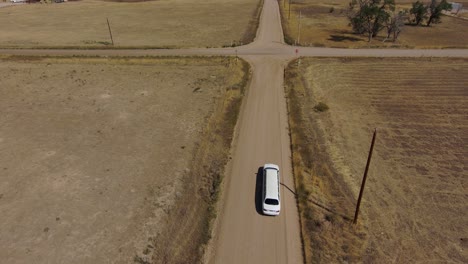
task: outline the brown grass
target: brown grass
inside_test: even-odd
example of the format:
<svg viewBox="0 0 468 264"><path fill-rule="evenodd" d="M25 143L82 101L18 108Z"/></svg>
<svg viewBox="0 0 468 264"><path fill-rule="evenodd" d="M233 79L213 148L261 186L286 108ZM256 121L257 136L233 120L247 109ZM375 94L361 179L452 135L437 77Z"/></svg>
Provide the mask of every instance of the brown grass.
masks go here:
<svg viewBox="0 0 468 264"><path fill-rule="evenodd" d="M249 66L247 62L240 60L240 71L234 71L230 78L239 81L224 90L223 100L219 101L211 116L207 120L207 125L204 130L202 138L194 153L194 158L191 163L190 172L185 175L185 194L177 203L175 207L168 217L169 225L156 240L161 240L167 243L155 243L156 249L152 259L155 263L196 263L200 262L207 244L211 238L211 231L212 223L216 215L216 203L218 199L219 187L223 179L224 167L228 160L228 156L233 135L246 85L250 77L249 72ZM234 58L230 63L236 63Z"/></svg>
<svg viewBox="0 0 468 264"><path fill-rule="evenodd" d="M258 3L256 8L253 13L249 22L247 30L245 32L241 41L241 44L245 44L253 42L256 36L257 30L259 25L259 21L262 10L263 4L264 4L264 0L260 0Z"/></svg>
<svg viewBox="0 0 468 264"><path fill-rule="evenodd" d="M209 239L210 223L216 212L211 209L216 201L218 185L222 178L240 103L249 75L248 63L234 58L211 57L207 58L194 57L132 58L1 56L0 134L2 182L0 186L0 199L2 210L8 211L0 223L0 260L10 263L44 263L65 258L67 263L130 263L134 261L141 263L196 263L203 252L203 245Z"/></svg>
<svg viewBox="0 0 468 264"><path fill-rule="evenodd" d="M326 114L314 110L313 113L306 111L305 105L314 106L317 102L307 87L307 83L301 77L304 73L297 65L297 61L292 61L286 71L286 92L288 99L289 123L291 132L293 169L297 188L298 206L300 215L302 236L306 263L358 262L362 251L364 233L362 233L361 226L352 226L350 222L353 204L353 196L334 168L323 144L324 136L317 128L314 116Z"/></svg>
<svg viewBox="0 0 468 264"><path fill-rule="evenodd" d="M192 0L186 0L152 1L125 3L89 0L56 4L41 4L19 5L0 9L0 47L31 48L75 48L79 47L96 48L175 48L198 47L220 47L242 42L246 44L255 34L258 17L259 1L240 0L223 0L219 1L209 0L196 1ZM112 47L106 18L109 20L115 45Z"/></svg>
<svg viewBox="0 0 468 264"><path fill-rule="evenodd" d="M468 261L466 237L466 206L468 202L465 189L468 177L466 173L466 137L464 132L468 127L467 97L466 88L468 69L467 59L353 58L321 58L303 59L299 68L293 62L288 69L286 82L291 123L294 172L298 186L304 197L299 201L307 263L336 263L345 261L371 263L424 263L428 262L447 263L464 263ZM376 145L362 204L359 225L353 228L348 221L352 218L374 127L378 131ZM318 101L326 102L330 108L327 112L317 113L313 108Z"/></svg>
<svg viewBox="0 0 468 264"><path fill-rule="evenodd" d="M413 26L409 25L405 26L397 42L388 41L384 42L386 35L383 30L371 43L367 42L367 36L359 35L353 33L346 15L349 1L343 0L335 0L330 2L302 1L292 1L290 19L288 19L289 7L287 3L284 8L284 1L279 2L282 17L282 21L286 42L294 45L298 38L299 10L302 14L301 25L300 45L305 46L346 48L463 48L468 48L468 34L464 34L468 25L468 20L465 20L453 17L443 16L441 24L435 24L429 27L423 26ZM407 2L397 2L397 9L406 9L411 7Z"/></svg>

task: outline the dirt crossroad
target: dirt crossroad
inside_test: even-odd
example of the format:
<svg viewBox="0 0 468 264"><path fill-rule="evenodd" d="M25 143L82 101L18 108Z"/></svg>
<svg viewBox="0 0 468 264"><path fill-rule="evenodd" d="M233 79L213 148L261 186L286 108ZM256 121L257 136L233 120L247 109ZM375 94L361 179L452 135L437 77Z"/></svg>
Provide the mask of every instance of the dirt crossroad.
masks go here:
<svg viewBox="0 0 468 264"><path fill-rule="evenodd" d="M240 118L238 122L237 136L224 185L223 198L220 205L222 209L216 229L217 233L212 243L211 256L207 258L209 263L301 263L302 257L298 216L294 192L294 184L291 168L286 102L283 89L283 69L287 62L297 56L364 56L419 57L423 56L442 57L468 57L468 50L395 50L361 49L357 50L343 49L294 47L284 45L277 0L265 0L256 40L251 44L236 48L214 49L125 50L5 50L0 50L0 54L11 55L79 55L114 56L144 56L153 55L157 56L174 55L238 55L247 60L252 66L253 78L244 102ZM279 164L282 171L282 211L280 217L268 217L259 214L258 195L259 180L257 174L260 167L266 162Z"/></svg>

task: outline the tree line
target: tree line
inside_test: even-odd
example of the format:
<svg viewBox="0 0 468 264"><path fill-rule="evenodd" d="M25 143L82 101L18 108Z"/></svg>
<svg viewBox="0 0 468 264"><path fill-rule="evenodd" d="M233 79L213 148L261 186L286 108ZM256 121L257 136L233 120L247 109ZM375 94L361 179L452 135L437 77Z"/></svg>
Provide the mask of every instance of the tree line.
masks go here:
<svg viewBox="0 0 468 264"><path fill-rule="evenodd" d="M366 35L369 42L383 30L387 35L384 41L389 40L391 37L393 42L397 40L407 20L412 25L420 25L425 21L427 27L432 24L439 23L443 11L451 10L452 6L445 0L433 0L429 3L425 4L419 0L413 3L411 10L396 10L394 0L352 0L349 5L348 16L352 28L355 33Z"/></svg>

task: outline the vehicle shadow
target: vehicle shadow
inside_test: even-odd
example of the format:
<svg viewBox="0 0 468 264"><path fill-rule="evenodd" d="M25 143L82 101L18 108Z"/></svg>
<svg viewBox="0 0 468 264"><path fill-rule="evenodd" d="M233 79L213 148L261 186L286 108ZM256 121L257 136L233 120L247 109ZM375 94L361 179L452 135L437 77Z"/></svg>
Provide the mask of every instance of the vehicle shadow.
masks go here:
<svg viewBox="0 0 468 264"><path fill-rule="evenodd" d="M259 167L257 172L256 174L256 178L255 197L255 207L258 214L263 215L262 208L262 198L263 178L263 167Z"/></svg>
<svg viewBox="0 0 468 264"><path fill-rule="evenodd" d="M306 199L311 203L317 207L318 207L325 211L334 215L340 216L343 220L350 221L352 219L344 214L343 214L318 202L311 198ZM293 194L295 199L298 199L297 193L294 191L289 187L283 183L280 183L280 185L287 189L289 192Z"/></svg>
<svg viewBox="0 0 468 264"><path fill-rule="evenodd" d="M280 185L284 187L288 190L293 194L296 199L297 197L297 195L293 190L283 183L280 183Z"/></svg>
<svg viewBox="0 0 468 264"><path fill-rule="evenodd" d="M313 204L317 207L322 209L323 210L333 215L339 216L340 217L344 220L350 222L352 219L348 216L335 210L320 203L312 199L308 199L309 202Z"/></svg>

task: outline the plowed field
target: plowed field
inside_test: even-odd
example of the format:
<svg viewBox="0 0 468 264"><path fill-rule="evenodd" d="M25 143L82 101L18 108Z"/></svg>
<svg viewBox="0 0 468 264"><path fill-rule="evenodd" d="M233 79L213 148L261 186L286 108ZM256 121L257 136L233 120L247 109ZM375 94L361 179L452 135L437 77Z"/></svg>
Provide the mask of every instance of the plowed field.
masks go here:
<svg viewBox="0 0 468 264"><path fill-rule="evenodd" d="M293 146L296 150L295 168L306 187L309 207L316 211L316 223L304 228L311 242L309 260L340 261L349 259L371 263L384 263L447 262L468 263L468 150L468 61L464 59L434 59L429 58L413 59L388 58L382 59L337 59L303 59L299 68L293 63L287 74L303 74L303 80L289 81L290 108L292 103L299 105L298 112L305 124L293 126ZM378 131L375 149L361 209L360 224L350 229L348 224L352 218L374 128ZM330 108L325 112L317 112L312 109L319 102L325 102ZM325 244L319 254L313 250L316 242L324 240ZM341 233L344 240L328 241L337 233ZM308 223L304 207L301 212L304 227ZM318 142L298 146L298 142L311 142L312 139ZM309 149L310 158L305 153L300 147ZM316 159L324 154L328 154L322 160Z"/></svg>

